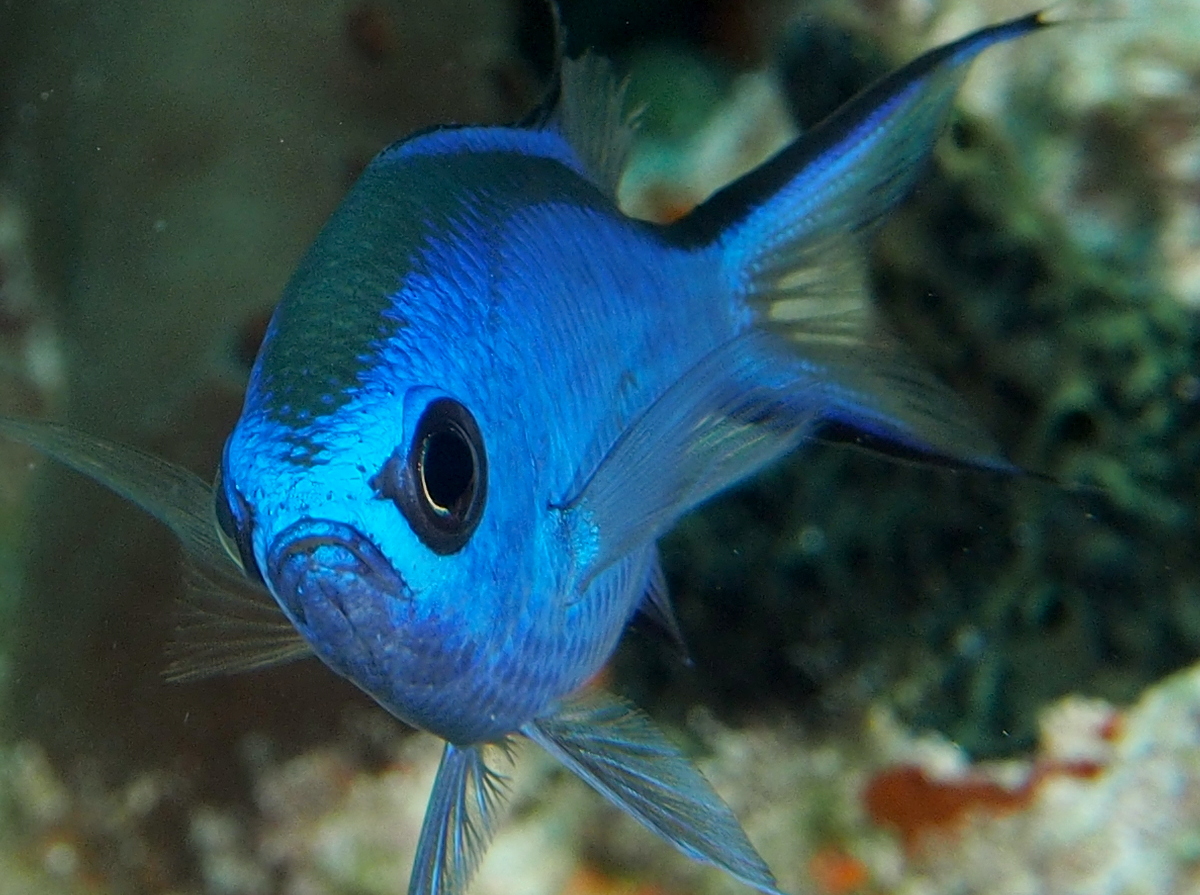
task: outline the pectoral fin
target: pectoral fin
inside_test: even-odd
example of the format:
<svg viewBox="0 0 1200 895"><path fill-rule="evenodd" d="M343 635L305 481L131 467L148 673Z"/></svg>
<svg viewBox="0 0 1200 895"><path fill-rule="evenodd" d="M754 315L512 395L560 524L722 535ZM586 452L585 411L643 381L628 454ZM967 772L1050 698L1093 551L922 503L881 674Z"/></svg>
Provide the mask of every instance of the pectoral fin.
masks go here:
<svg viewBox="0 0 1200 895"><path fill-rule="evenodd" d="M681 514L796 446L807 432L806 424L816 420L820 406L784 407L793 378L777 375L778 361L765 350L773 336L752 329L712 351L679 378L622 433L590 474L580 477L571 496L561 507L578 535L577 553L586 560L587 576L593 577L633 550L662 535Z"/></svg>
<svg viewBox="0 0 1200 895"><path fill-rule="evenodd" d="M181 542L188 556L187 575L188 595L181 612L177 642L170 646L172 660L165 673L169 680L183 681L271 666L310 655L311 651L265 589L247 579L242 570L223 545L217 533L212 488L188 470L140 450L101 439L56 423L0 417L0 434L27 445L89 477L132 502L169 527Z"/></svg>
<svg viewBox="0 0 1200 895"><path fill-rule="evenodd" d="M211 486L186 469L143 451L95 437L59 424L39 421L0 417L0 434L31 447L89 477L137 505L171 529L189 553L205 565L241 571L225 551L217 535Z"/></svg>
<svg viewBox="0 0 1200 895"><path fill-rule="evenodd" d="M218 569L188 560L185 564L186 595L177 613L175 636L166 648L170 661L164 673L168 681L189 682L223 674L231 674L271 667L312 656L312 649L282 612L271 594L259 584L228 568Z"/></svg>

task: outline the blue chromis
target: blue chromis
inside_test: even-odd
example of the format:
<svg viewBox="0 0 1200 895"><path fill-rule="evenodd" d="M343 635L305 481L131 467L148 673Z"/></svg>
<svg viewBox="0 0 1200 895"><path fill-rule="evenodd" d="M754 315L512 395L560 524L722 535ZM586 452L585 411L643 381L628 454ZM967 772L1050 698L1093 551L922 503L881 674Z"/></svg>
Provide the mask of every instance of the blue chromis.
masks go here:
<svg viewBox="0 0 1200 895"><path fill-rule="evenodd" d="M686 853L770 894L777 884L731 812L688 759L631 704L584 686L610 657L630 617L641 609L674 629L655 542L681 515L835 423L912 453L983 468L1012 469L951 393L910 360L869 315L863 271L863 238L913 184L949 114L954 95L971 61L984 49L1050 23L1037 13L975 32L919 58L865 91L812 131L668 227L624 217L613 200L630 134L610 70L595 57L561 63L558 87L520 126L434 128L387 147L368 166L297 268L270 323L214 487L162 460L50 424L4 419L0 430L102 481L156 515L183 540L208 593L193 653L172 667L177 678L266 666L313 653L399 719L446 740L416 854L409 892L457 895L465 890L495 828L503 781L488 765L490 750L518 735L534 740L608 799Z"/></svg>

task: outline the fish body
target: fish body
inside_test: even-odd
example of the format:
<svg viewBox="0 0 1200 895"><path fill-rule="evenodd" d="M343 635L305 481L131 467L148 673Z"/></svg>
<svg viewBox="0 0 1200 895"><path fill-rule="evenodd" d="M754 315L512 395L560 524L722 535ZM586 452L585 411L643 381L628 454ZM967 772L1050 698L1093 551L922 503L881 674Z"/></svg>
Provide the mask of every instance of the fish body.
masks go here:
<svg viewBox="0 0 1200 895"><path fill-rule="evenodd" d="M276 583L284 567L305 566L299 581L275 595L320 656L405 720L460 744L503 737L596 674L645 592L654 561L651 539L597 575L588 565L589 535L585 518L567 507L580 488L581 460L601 453L676 377L751 324L751 312L725 300L715 249L670 247L649 225L623 217L590 180L558 132L492 129L434 131L384 152L367 170L294 276L266 336L239 424L227 443L222 479L230 507L245 507L252 561ZM478 463L487 463L486 504L472 536L451 554L429 547L382 491L378 475L397 454L412 449L416 427L432 401L451 400L470 414L480 434ZM385 571L356 584L353 606L326 580L362 563L361 555L337 563L327 542L321 559L309 563L287 552L293 535L312 545L316 519L345 527L352 554L366 552Z"/></svg>
<svg viewBox="0 0 1200 895"><path fill-rule="evenodd" d="M654 542L680 515L837 422L920 455L988 469L1012 470L952 394L915 364L869 317L863 269L863 238L913 184L940 131L969 62L989 45L1037 30L1048 20L1034 14L976 32L924 55L855 98L833 117L669 227L628 219L613 200L627 133L614 81L596 60L563 64L561 90L522 127L435 129L392 145L370 164L299 265L271 321L213 489L167 462L50 424L0 419L0 432L38 447L133 499L174 529L197 564L207 593L240 591L231 611L207 609L193 631L206 642L173 670L178 678L256 667L314 653L398 718L447 740L419 841L409 893L455 895L466 888L493 831L504 787L487 762L488 749L519 734L534 740L609 799L682 850L764 892L777 893L774 879L733 815L687 758L632 706L601 691L579 689L606 662L631 616L640 609L674 629ZM264 608L263 599L277 603L289 625Z"/></svg>

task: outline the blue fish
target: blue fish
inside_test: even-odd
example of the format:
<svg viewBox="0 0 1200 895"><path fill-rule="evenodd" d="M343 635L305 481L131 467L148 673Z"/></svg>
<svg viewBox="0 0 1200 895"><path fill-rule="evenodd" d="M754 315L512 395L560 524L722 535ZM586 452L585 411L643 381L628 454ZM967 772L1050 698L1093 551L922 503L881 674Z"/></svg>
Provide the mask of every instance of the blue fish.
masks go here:
<svg viewBox="0 0 1200 895"><path fill-rule="evenodd" d="M489 753L519 734L539 744L592 787L685 853L769 894L777 884L731 812L691 762L637 709L613 695L584 687L609 658L632 615L643 610L676 633L655 543L685 512L836 424L931 459L997 470L1013 469L952 394L911 360L869 317L863 268L863 239L913 184L945 122L966 68L982 50L1050 23L1037 13L978 31L922 56L865 91L816 128L670 226L655 226L623 216L613 198L631 135L615 79L596 57L564 62L552 97L518 127L441 127L399 141L374 158L298 266L269 325L214 487L163 460L51 424L4 419L0 430L90 475L149 510L180 537L198 569L197 649L172 666L175 678L261 667L313 653L397 718L447 741L419 840L409 893L460 895L490 843L504 790Z"/></svg>

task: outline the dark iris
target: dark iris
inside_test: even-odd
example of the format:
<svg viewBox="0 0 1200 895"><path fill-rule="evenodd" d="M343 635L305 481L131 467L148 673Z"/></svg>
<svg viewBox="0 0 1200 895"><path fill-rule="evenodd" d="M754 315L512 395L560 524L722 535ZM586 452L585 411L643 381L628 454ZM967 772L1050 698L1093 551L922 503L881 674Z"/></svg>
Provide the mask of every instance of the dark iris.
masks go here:
<svg viewBox="0 0 1200 895"><path fill-rule="evenodd" d="M412 441L406 452L396 451L371 483L380 495L393 501L419 538L433 551L442 555L455 553L465 545L480 521L485 503L487 486L486 453L478 426L469 411L459 401L443 398L430 403L418 421Z"/></svg>
<svg viewBox="0 0 1200 895"><path fill-rule="evenodd" d="M251 537L252 526L250 509L240 494L234 489L228 489L224 486L219 469L214 483L215 511L218 524L225 535L236 547L246 576L261 584L264 583L254 555ZM228 490L233 490L234 498L238 502L241 517L244 521L240 523L229 502Z"/></svg>

